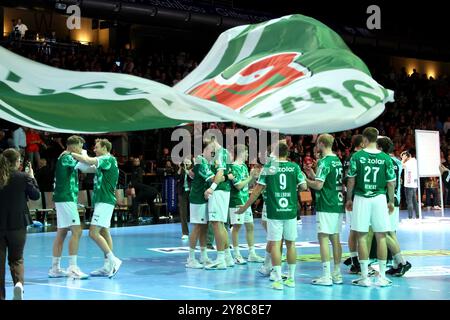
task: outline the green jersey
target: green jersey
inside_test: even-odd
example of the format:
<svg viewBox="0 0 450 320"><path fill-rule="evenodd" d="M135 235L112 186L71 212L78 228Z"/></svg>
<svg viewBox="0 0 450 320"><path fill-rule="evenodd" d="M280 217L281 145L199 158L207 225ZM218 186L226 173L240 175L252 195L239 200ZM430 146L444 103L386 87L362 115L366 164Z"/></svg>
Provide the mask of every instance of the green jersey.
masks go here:
<svg viewBox="0 0 450 320"><path fill-rule="evenodd" d="M247 167L245 163L241 164L233 163L231 166L231 173L234 175L233 186L231 189L230 196L230 201L229 208L235 208L242 205L246 203L249 198L249 193L248 184L243 187L242 189L238 190L235 186L245 180L249 177L249 172Z"/></svg>
<svg viewBox="0 0 450 320"><path fill-rule="evenodd" d="M321 190L316 192L316 209L318 212L337 213L344 213L343 179L343 167L341 161L336 155L332 154L333 155L328 155L318 161L318 168L315 179L323 182L323 186Z"/></svg>
<svg viewBox="0 0 450 320"><path fill-rule="evenodd" d="M73 202L77 203L78 199L78 193L79 189L78 182L78 172L75 168L78 162L69 154L64 154L58 158L56 164L54 185L53 200L55 202Z"/></svg>
<svg viewBox="0 0 450 320"><path fill-rule="evenodd" d="M357 195L368 198L387 193L387 183L393 181L396 179L392 161L389 155L383 152L379 151L363 149L355 153L350 160L350 169L347 177L355 177L355 185L354 194Z"/></svg>
<svg viewBox="0 0 450 320"><path fill-rule="evenodd" d="M211 169L214 175L220 170L224 170L224 175L226 180L218 184L216 190L229 191L231 190L231 186L230 182L226 177L230 170L230 155L227 149L222 147L216 151L213 159L211 165Z"/></svg>
<svg viewBox="0 0 450 320"><path fill-rule="evenodd" d="M107 154L96 158L98 162L96 168L96 173L94 181L93 199L92 201L94 204L99 203L105 203L115 205L116 203L115 191L118 181L119 172L116 158L109 154Z"/></svg>
<svg viewBox="0 0 450 320"><path fill-rule="evenodd" d="M268 170L272 164L271 163L277 159L274 155L270 154L268 157L267 161L264 165L262 170L261 173L265 171L263 170ZM266 190L265 188L262 192L262 196L264 204L266 204L267 198L266 194Z"/></svg>
<svg viewBox="0 0 450 320"><path fill-rule="evenodd" d="M275 160L270 166L265 166L259 178L258 183L266 186L266 199L267 219L282 220L295 219L297 215L298 203L298 196L297 189L299 184L306 184L305 177L297 164L292 162Z"/></svg>
<svg viewBox="0 0 450 320"><path fill-rule="evenodd" d="M395 157L391 156L392 161L396 178L395 193L395 199L394 204L397 208L400 204L401 196L401 183L400 178L401 180L401 174L403 169L401 161Z"/></svg>
<svg viewBox="0 0 450 320"><path fill-rule="evenodd" d="M214 177L214 173L211 171L210 166L208 162L202 155L196 157L194 168L193 166L193 171L195 175L191 183L191 188L189 198L190 203L195 204L203 204L209 202L204 197L204 193L209 187L211 182Z"/></svg>

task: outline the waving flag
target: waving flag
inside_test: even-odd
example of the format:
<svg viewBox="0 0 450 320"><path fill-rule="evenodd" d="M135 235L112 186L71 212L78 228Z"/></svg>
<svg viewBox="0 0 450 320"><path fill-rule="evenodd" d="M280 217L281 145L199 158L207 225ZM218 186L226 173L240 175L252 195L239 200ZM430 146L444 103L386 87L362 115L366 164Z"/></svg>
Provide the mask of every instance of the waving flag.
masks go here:
<svg viewBox="0 0 450 320"><path fill-rule="evenodd" d="M335 32L317 20L300 15L291 15L258 24L235 27L221 34L208 54L196 69L173 88L146 79L124 74L91 72L77 72L57 69L31 61L0 47L0 117L25 126L52 132L111 132L140 130L175 126L183 123L196 121L213 122L233 121L247 126L269 130L279 130L284 133L303 134L340 131L361 126L373 120L383 112L385 103L393 100L393 92L384 88L375 81L364 63L352 52Z"/></svg>

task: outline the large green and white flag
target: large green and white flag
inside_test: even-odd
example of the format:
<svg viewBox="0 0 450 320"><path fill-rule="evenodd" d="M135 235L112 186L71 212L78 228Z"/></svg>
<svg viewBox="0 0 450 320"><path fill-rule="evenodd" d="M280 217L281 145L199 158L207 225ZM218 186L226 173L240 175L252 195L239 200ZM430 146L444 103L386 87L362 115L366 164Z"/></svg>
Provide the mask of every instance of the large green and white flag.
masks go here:
<svg viewBox="0 0 450 320"><path fill-rule="evenodd" d="M140 130L175 126L184 123L196 121L232 121L248 126L269 130L279 130L284 133L305 134L340 131L361 126L373 120L383 112L385 103L393 100L393 92L384 88L373 79L363 61L353 54L340 37L332 30L315 19L300 15L291 15L258 24L235 27L221 34L209 53L195 70L173 88L146 79L124 74L91 72L77 72L57 69L31 61L0 47L0 117L25 126L47 131L60 132L112 132Z"/></svg>

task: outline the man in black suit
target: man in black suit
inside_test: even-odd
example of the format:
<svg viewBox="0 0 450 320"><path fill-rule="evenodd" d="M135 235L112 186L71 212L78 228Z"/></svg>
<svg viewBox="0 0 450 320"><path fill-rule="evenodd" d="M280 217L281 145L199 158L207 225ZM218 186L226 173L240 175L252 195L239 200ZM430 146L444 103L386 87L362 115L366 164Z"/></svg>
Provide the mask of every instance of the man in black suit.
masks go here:
<svg viewBox="0 0 450 320"><path fill-rule="evenodd" d="M133 166L131 178L130 187L135 189L135 193L132 202L132 215L137 218L138 210L139 205L143 203L148 203L151 213L153 217L153 223L159 223L159 216L154 204L154 200L156 199L158 192L156 189L150 186L143 183L143 176L145 172L141 167L139 158L135 158L133 161Z"/></svg>

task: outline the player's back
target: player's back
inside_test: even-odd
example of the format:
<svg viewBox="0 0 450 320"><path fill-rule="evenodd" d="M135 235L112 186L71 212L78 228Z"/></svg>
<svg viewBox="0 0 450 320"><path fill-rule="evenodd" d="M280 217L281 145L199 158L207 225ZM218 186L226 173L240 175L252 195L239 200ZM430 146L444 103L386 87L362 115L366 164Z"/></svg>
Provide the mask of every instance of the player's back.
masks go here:
<svg viewBox="0 0 450 320"><path fill-rule="evenodd" d="M273 161L270 166L266 167L259 180L258 183L266 186L267 210L267 215L268 219L283 220L296 218L298 206L297 185L304 182L304 177L298 165L295 163L287 161L277 161Z"/></svg>

